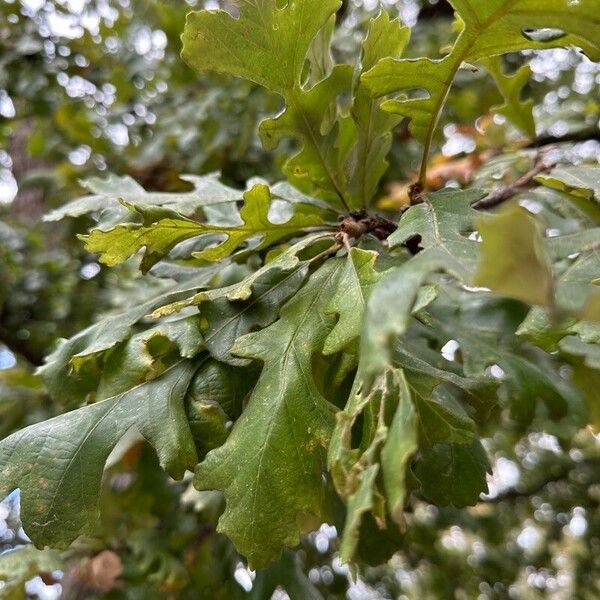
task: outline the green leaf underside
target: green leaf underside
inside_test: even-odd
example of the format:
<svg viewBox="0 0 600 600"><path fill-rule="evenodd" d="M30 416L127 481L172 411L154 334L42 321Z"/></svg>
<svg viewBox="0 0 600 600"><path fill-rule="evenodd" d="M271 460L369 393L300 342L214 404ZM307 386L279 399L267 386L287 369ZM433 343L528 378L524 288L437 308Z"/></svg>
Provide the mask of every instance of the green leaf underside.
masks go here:
<svg viewBox="0 0 600 600"><path fill-rule="evenodd" d="M357 477L358 485L356 491L349 495L347 499L347 515L341 542L340 547L340 558L343 563L347 563L353 559L360 539L360 528L364 515L372 511L375 503L375 497L376 479L380 469L380 464L372 464L365 467Z"/></svg>
<svg viewBox="0 0 600 600"><path fill-rule="evenodd" d="M423 203L411 208L403 215L398 228L388 239L391 249L414 236L420 236L422 251L401 266L390 269L373 290L367 308L361 341L361 368L366 377L381 371L389 361L389 340L394 336L401 335L407 328L412 309L417 299L418 290L432 273L442 271L465 283L469 281L476 263L479 244L468 237L474 227L474 220L478 213L470 205L484 194L478 190L444 191L431 194Z"/></svg>
<svg viewBox="0 0 600 600"><path fill-rule="evenodd" d="M38 370L51 394L62 403L68 405L74 402L81 402L87 394L96 388L97 374L93 365L95 359L125 340L131 333L131 328L154 309L180 294L206 286L214 275L213 267L203 270L193 277L148 301L115 316L109 316L85 329L66 341L61 341L55 351L47 357L45 364ZM190 356L194 353L195 341L182 350L183 356Z"/></svg>
<svg viewBox="0 0 600 600"><path fill-rule="evenodd" d="M359 453L351 448L352 429L358 417L371 402L372 398L380 399L387 381L385 372L374 383L371 390L363 392L361 388L362 384L359 378L355 379L354 385L344 409L336 414L336 424L332 434L328 450L327 460L329 469L332 474L334 483L339 494L343 497L347 497L357 489L356 477L357 473L351 471L358 461ZM374 456L369 456L371 464ZM367 443L372 443L372 438Z"/></svg>
<svg viewBox="0 0 600 600"><path fill-rule="evenodd" d="M121 437L131 429L137 430L156 450L162 466L175 478L181 478L185 470L196 463L196 454L183 406L183 399L195 368L189 361L181 361L165 371L161 376L115 396L29 427L11 435L0 442L0 497L17 488L21 490L21 516L26 532L37 546L65 547L81 534L90 534L97 522L100 487L104 465L110 453Z"/></svg>
<svg viewBox="0 0 600 600"><path fill-rule="evenodd" d="M439 442L467 443L473 439L476 429L474 421L466 411L463 402L465 398L476 402L479 395L487 396L493 389L493 385L481 378L468 379L453 371L452 365L422 345L400 340L396 344L393 361L404 368L408 387L411 393L417 417L419 436L422 445L432 445Z"/></svg>
<svg viewBox="0 0 600 600"><path fill-rule="evenodd" d="M472 0L450 0L464 26L449 54L440 60L387 58L381 61L372 69L363 75L363 79L374 95L379 97L403 91L425 90L426 98L408 98L387 100L383 105L383 109L411 118L410 128L414 136L425 144L425 163L439 119L455 76L464 63L473 63L483 58L527 49L546 48L571 45L582 48L592 60L600 60L600 25L594 0L584 0L570 4L563 0L490 0L482 3ZM564 35L552 37L543 41L535 41L528 31L550 28L565 31Z"/></svg>
<svg viewBox="0 0 600 600"><path fill-rule="evenodd" d="M156 309L151 316L156 318L171 314L193 305L200 305L205 302L213 302L223 298L233 302L248 300L252 296L254 283L264 277L271 276L276 277L276 275L268 275L273 271L287 272L296 268L302 263L298 255L314 244L325 239L333 237L331 233L311 234L286 249L275 258L239 282L225 287L204 290L187 299L164 305Z"/></svg>
<svg viewBox="0 0 600 600"><path fill-rule="evenodd" d="M549 245L553 258L563 260L562 269L555 282L555 290L556 304L562 312L562 318L557 321L548 309L541 306L534 306L518 329L518 334L549 351L560 350L568 354L583 355L588 362L595 352L594 346L600 342L600 292L593 282L600 272L600 256L598 252L600 241L600 228L594 228L581 233L552 238ZM575 339L566 340L566 336L571 336Z"/></svg>
<svg viewBox="0 0 600 600"><path fill-rule="evenodd" d="M360 380L355 381L355 388L344 410L338 414L328 453L328 462L338 492L347 502L347 515L340 548L340 557L344 563L353 560L359 544L361 528L365 515L371 511L376 522L382 527L386 521L385 495L389 503L387 509L397 524L403 524L403 510L406 493L405 473L408 461L417 447L415 416L409 390L401 370L389 368L368 393L363 394L360 389ZM360 413L363 413L363 430L360 448L351 448L351 431ZM383 477L383 489L377 480L380 471ZM390 423L385 422L387 413L394 414Z"/></svg>
<svg viewBox="0 0 600 600"><path fill-rule="evenodd" d="M331 355L341 351L360 336L363 315L367 300L373 287L381 275L375 270L376 252L363 250L358 248L352 248L346 259L346 263L339 280L337 289L329 305L330 312L339 315L337 323L326 339L323 351L324 355Z"/></svg>
<svg viewBox="0 0 600 600"><path fill-rule="evenodd" d="M597 202L600 202L600 167L589 165L584 166L560 167L554 169L548 174L541 174L536 177L537 181L555 189L568 192L589 199L595 198Z"/></svg>
<svg viewBox="0 0 600 600"><path fill-rule="evenodd" d="M548 251L554 260L563 259L562 268L554 282L556 305L572 318L589 319L598 319L594 315L594 304L597 300L598 294L598 289L594 282L600 272L600 256L597 251L600 244L600 228L594 228L584 232L552 238L547 243ZM538 339L540 335L551 330L553 320L548 310L541 307L534 307L530 312L519 329L520 334L534 337Z"/></svg>
<svg viewBox="0 0 600 600"><path fill-rule="evenodd" d="M106 231L94 228L88 236L80 236L89 252L100 254L100 261L110 266L122 263L145 246L145 251L141 266L143 273L164 257L179 243L185 240L209 234L225 236L224 240L213 246L193 254L198 258L214 262L221 260L231 254L243 243L254 237L261 238L254 250L266 247L307 228L322 225L322 219L314 214L303 214L298 212L285 223L272 223L268 216L271 197L267 186L258 184L244 194L244 206L239 213L244 223L238 226L223 226L201 223L176 215L151 221L147 224L123 224ZM134 210L144 215L147 209L133 206Z"/></svg>
<svg viewBox="0 0 600 600"><path fill-rule="evenodd" d="M386 521L386 509L397 526L404 526L404 504L408 491L405 478L406 469L413 454L418 449L417 430L417 416L413 402L411 389L401 369L390 369L379 378L368 393L356 392L352 394L344 411L338 414L328 454L328 462L337 489L341 496L347 500L347 513L340 551L340 558L345 562L353 560L359 543L362 522L367 513L372 512L376 522L383 526ZM351 448L352 429L360 413L363 413L362 438L359 448ZM382 473L382 486L377 481L378 473ZM386 414L393 414L390 423L386 422ZM361 387L358 379L356 387Z"/></svg>
<svg viewBox="0 0 600 600"><path fill-rule="evenodd" d="M403 524L404 503L408 493L405 474L410 459L418 446L416 422L417 418L406 379L400 371L396 371L398 383L398 404L391 423L386 440L381 451L381 457L383 477L389 512L393 520L399 525Z"/></svg>
<svg viewBox="0 0 600 600"><path fill-rule="evenodd" d="M533 304L538 304L592 317L596 300L596 290L592 282L598 272L597 253L598 233L594 230L546 239L542 238L534 217L518 206L497 214L484 216L470 207L482 194L476 190L444 191L428 195L424 202L411 208L404 213L397 229L389 238L390 249L418 235L422 251L399 266L388 270L374 287L367 306L361 341L361 371L367 379L385 367L389 360L392 338L405 333L418 300L418 292L434 273L442 272L452 277L442 285L460 284L485 286L496 292ZM579 252L573 263L559 278L551 271L550 262ZM483 235L483 243L477 241L477 229ZM531 315L541 314L535 308Z"/></svg>
<svg viewBox="0 0 600 600"><path fill-rule="evenodd" d="M283 545L293 546L298 542L300 531L298 521L303 515L311 514L323 520L326 514L324 485L322 475L325 469L325 453L333 424L333 408L321 394L312 374L311 360L313 353L320 351L333 322L332 316L327 313L327 305L345 261L336 259L327 262L314 273L305 285L283 308L279 320L262 331L248 334L238 339L232 350L234 355L264 361L263 370L246 408L223 446L209 453L205 461L196 468L194 483L200 489L217 489L223 491L226 501L226 509L219 522L219 530L230 537L240 552L249 557L253 566L260 567L279 556ZM290 469L290 461L294 461L295 467Z"/></svg>
<svg viewBox="0 0 600 600"><path fill-rule="evenodd" d="M465 375L471 378L483 376L488 367L497 364L505 374L499 382L508 392L512 416L523 423L529 422L535 413L537 402L542 401L553 418L563 418L570 407L575 408L578 401L572 390L553 369L552 363L548 364L539 361L540 355L527 348L521 348L521 341L512 335L518 324L505 321L506 316L502 309L510 300L497 298L493 303L486 303L479 293L458 300L463 304L439 303L431 307L429 315L433 327L446 332L447 337L458 342L463 360Z"/></svg>
<svg viewBox="0 0 600 600"><path fill-rule="evenodd" d="M596 223L600 223L600 167L587 165L585 166L561 167L553 169L549 174L539 174L535 180L550 188L566 193L575 205L592 218Z"/></svg>
<svg viewBox="0 0 600 600"><path fill-rule="evenodd" d="M585 364L591 368L600 370L600 336L596 336L593 343L587 343L577 336L566 336L561 340L559 344L561 351L576 356L582 356Z"/></svg>
<svg viewBox="0 0 600 600"><path fill-rule="evenodd" d="M125 211L118 201L122 199L132 206L155 206L174 210L183 215L188 216L192 215L202 207L229 202L234 202L242 199L242 192L229 187L219 182L217 173L203 176L185 175L180 178L194 185L194 190L189 192L148 192L132 178L127 176L119 177L113 175L104 180L96 178L91 178L82 184L93 193L72 201L50 212L44 216L44 221L57 221L67 217L75 217L92 212L105 211L109 209L116 211L115 217L124 215Z"/></svg>

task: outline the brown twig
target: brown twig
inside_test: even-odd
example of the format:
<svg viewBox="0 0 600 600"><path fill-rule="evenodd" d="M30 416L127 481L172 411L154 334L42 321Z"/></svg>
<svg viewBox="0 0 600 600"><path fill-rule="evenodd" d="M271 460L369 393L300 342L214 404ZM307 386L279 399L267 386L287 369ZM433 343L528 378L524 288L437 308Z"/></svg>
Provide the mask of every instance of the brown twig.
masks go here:
<svg viewBox="0 0 600 600"><path fill-rule="evenodd" d="M505 186L493 191L484 198L474 203L472 208L483 209L489 209L494 207L513 197L518 194L530 189L535 183L535 177L541 173L552 169L556 163L547 163L540 159L532 169L514 181Z"/></svg>
<svg viewBox="0 0 600 600"><path fill-rule="evenodd" d="M420 181L416 181L409 185L408 189L408 193L410 204L413 205L422 203L424 200L425 187Z"/></svg>
<svg viewBox="0 0 600 600"><path fill-rule="evenodd" d="M336 241L333 245L311 258L311 262L315 262L327 257L338 252L344 245L342 241Z"/></svg>
<svg viewBox="0 0 600 600"><path fill-rule="evenodd" d="M339 228L340 234L344 234L348 237L358 239L368 233L372 234L380 240L385 240L397 229L397 225L393 222L385 218L378 215L371 215L364 211L352 212L341 217Z"/></svg>

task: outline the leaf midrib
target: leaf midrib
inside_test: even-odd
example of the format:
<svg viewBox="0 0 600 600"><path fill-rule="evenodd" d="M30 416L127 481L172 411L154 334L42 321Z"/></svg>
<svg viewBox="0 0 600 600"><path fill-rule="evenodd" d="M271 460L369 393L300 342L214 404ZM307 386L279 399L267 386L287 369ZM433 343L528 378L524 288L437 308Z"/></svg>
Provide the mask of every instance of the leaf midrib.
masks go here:
<svg viewBox="0 0 600 600"><path fill-rule="evenodd" d="M112 406L108 407L106 411L90 429L83 439L78 445L75 451L72 452L65 468L64 468L57 484L48 509L44 514L45 523L32 523L38 526L45 527L48 523L49 516L52 512L63 482L68 472L87 441L104 420L116 407L120 406L120 402L124 396L127 396L158 378L148 381L144 381L125 391L100 401L91 406L100 406L109 402L113 402ZM163 376L177 367L185 361L183 359L178 361L161 373L159 377ZM77 410L82 410L86 408L85 406ZM44 445L49 436L47 434ZM39 456L43 453L40 451ZM60 419L60 416L55 419Z"/></svg>
<svg viewBox="0 0 600 600"><path fill-rule="evenodd" d="M458 37L455 43L454 48L460 47L460 43L465 40L464 46L456 56L453 64L448 75L444 80L444 91L439 96L434 105L433 116L429 126L425 142L419 177L419 183L425 188L428 159L435 132L443 109L445 105L457 72L472 48L484 31L495 21L506 15L517 0L510 0L491 15L484 22L480 24L476 17L472 33L468 28L466 21L465 27ZM466 3L473 13L473 10L468 0ZM453 55L452 51L448 56L449 60ZM470 34L468 38L466 34Z"/></svg>
<svg viewBox="0 0 600 600"><path fill-rule="evenodd" d="M283 362L280 367L280 371L283 373L287 372L292 348L296 357L296 361L300 366L301 362L297 357L295 346L295 341L304 323L311 313L313 307L327 288L327 284L334 275L338 274L339 266L329 274L326 282L320 287L308 306L288 342L283 353ZM268 444L272 431L276 421L275 417L270 420L269 426L259 452L260 456L257 468L257 477L253 491L252 508L252 516L250 530L250 537L252 545L254 546L254 534L256 522L255 515L257 515L256 506L262 470L262 462L265 454L264 450ZM283 384L280 388L276 404L279 408L282 402L285 408L286 403L285 399L285 387ZM285 382L286 378L282 375L280 381ZM295 446L300 451L299 444Z"/></svg>

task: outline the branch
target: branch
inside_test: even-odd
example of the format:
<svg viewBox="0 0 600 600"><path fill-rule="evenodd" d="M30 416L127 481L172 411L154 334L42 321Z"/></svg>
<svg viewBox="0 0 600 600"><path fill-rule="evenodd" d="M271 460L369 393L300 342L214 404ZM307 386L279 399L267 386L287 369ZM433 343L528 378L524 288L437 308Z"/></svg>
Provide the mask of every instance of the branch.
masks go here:
<svg viewBox="0 0 600 600"><path fill-rule="evenodd" d="M594 128L586 129L581 131L571 132L563 136L556 136L546 135L535 139L525 146L527 148L536 148L554 144L584 142L590 140L595 140L600 141L600 130L595 127Z"/></svg>
<svg viewBox="0 0 600 600"><path fill-rule="evenodd" d="M358 239L363 235L369 233L375 235L378 239L383 241L397 229L397 225L393 222L379 215L370 215L364 210L351 212L348 215L340 216L340 224L339 228L340 232L354 238Z"/></svg>
<svg viewBox="0 0 600 600"><path fill-rule="evenodd" d="M509 488L500 493L495 496L483 499L482 502L492 504L499 503L508 500L515 500L521 498L527 498L541 492L551 483L568 480L570 475L571 471L580 467L597 467L599 463L598 458L591 458L578 462L569 462L561 466L559 470L533 484L527 488L523 488L519 486Z"/></svg>
<svg viewBox="0 0 600 600"><path fill-rule="evenodd" d="M513 197L518 194L523 192L535 185L535 177L541 173L552 169L556 163L546 163L541 160L536 163L532 169L511 183L505 186L493 191L484 198L474 203L472 208L483 209L489 209L494 207Z"/></svg>

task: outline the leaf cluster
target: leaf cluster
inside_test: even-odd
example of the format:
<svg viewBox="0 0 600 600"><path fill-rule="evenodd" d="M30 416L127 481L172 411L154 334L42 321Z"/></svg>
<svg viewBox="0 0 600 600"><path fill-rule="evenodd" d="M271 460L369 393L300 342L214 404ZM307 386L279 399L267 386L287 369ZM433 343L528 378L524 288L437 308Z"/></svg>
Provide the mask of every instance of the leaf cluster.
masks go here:
<svg viewBox="0 0 600 600"><path fill-rule="evenodd" d="M104 464L132 430L154 447L161 465L174 479L193 469L196 489L221 491L226 504L218 525L253 567L265 567L319 523L334 522L342 528L341 557L350 563L381 562L402 545L406 530L405 506L418 497L440 506L472 506L488 490L486 476L492 470L482 439L506 412L516 427L527 427L543 415L567 437L596 416L588 387L598 368L598 177L595 168L559 168L538 179L554 212L557 235L547 236L541 219L514 201L494 213L476 209L486 189L424 191L429 153L455 75L476 62L492 74L505 101L498 110L527 133L533 133L532 104L519 98L529 72L503 73L498 56L519 50L577 45L593 59L600 59L599 34L592 0L566 5L562 0L453 0L460 34L445 58L404 58L411 31L383 12L370 21L356 64L335 63L330 51L338 0L241 1L234 16L222 10L191 12L183 33L183 58L200 73L213 72L245 78L282 97L283 111L261 123L259 133L267 150L290 138L297 149L284 165L285 183L250 180L244 191L227 187L214 175L187 178L194 188L184 193L151 193L127 178L89 181L90 194L48 215L48 220L93 213L98 223L82 241L105 264L113 267L141 254L140 270L148 276L148 299L100 321L60 344L39 371L51 393L70 411L12 434L0 442L0 496L20 487L24 527L36 545L64 546L96 526ZM375 215L373 206L397 124L408 117L411 134L424 145L421 174L413 189L411 206L400 215Z"/></svg>

